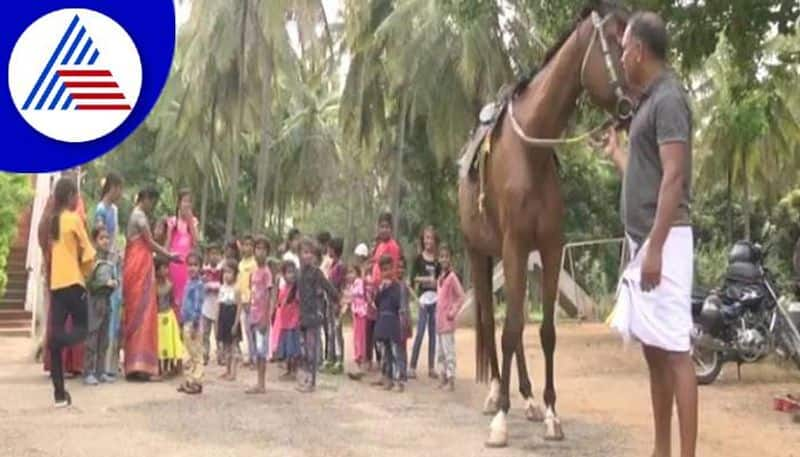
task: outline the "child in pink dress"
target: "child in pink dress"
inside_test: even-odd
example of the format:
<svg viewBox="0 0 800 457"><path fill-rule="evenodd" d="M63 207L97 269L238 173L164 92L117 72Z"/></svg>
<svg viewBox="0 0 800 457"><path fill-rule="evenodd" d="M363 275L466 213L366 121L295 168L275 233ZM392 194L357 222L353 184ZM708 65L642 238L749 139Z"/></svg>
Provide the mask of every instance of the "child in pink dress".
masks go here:
<svg viewBox="0 0 800 457"><path fill-rule="evenodd" d="M300 314L299 297L296 285L297 273L296 265L291 261L285 261L282 270L284 283L280 290L278 298L278 306L275 319L276 327L280 328L280 336L275 356L285 362L287 371L279 378L283 381L291 381L295 380L296 369L302 354L299 324L300 324Z"/></svg>
<svg viewBox="0 0 800 457"><path fill-rule="evenodd" d="M272 302L276 304L273 308L270 317L270 323L271 327L269 347L269 361L274 362L278 360L276 356L280 337L281 329L277 318L278 312L278 308L277 304L280 291L280 287L283 283L282 270L283 266L281 261L276 258L270 258L267 262L272 273L273 281L273 293L271 298Z"/></svg>
<svg viewBox="0 0 800 457"><path fill-rule="evenodd" d="M367 362L367 320L369 311L364 281L362 277L360 268L356 265L352 265L348 267L345 282L344 296L345 306L349 307L353 321L353 338L354 358L357 368L356 375L363 373L364 364ZM342 312L346 312L346 307Z"/></svg>

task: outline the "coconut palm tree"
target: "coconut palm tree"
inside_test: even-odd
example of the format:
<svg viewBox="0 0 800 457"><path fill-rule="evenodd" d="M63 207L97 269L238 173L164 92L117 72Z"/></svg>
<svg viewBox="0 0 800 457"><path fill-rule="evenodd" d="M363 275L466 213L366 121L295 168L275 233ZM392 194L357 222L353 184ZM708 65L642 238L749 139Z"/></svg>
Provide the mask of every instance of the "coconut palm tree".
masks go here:
<svg viewBox="0 0 800 457"><path fill-rule="evenodd" d="M773 204L788 190L798 177L797 166L800 162L800 118L797 114L797 97L794 89L800 81L800 73L785 66L764 66L764 75L760 81L753 79L735 65L733 50L724 33L720 38L717 49L709 62L707 81L699 104L700 170L700 187L723 181L728 185L729 235L733 233L732 206L734 187L738 185L742 191L745 237L751 239L752 196L754 191Z"/></svg>

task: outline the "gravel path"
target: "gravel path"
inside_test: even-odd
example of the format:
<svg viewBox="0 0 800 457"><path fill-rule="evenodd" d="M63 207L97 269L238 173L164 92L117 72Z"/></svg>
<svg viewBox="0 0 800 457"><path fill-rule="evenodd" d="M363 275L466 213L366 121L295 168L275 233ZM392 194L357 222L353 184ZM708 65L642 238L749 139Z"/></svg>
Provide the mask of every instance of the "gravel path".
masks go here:
<svg viewBox="0 0 800 457"><path fill-rule="evenodd" d="M174 392L178 381L159 383L121 383L97 387L85 387L76 379L68 382L76 406L63 410L52 410L50 381L31 360L27 339L0 339L0 456L128 457L153 456L177 457L270 456L496 456L557 457L641 456L648 455L650 433L648 392L644 368L636 349L625 350L602 326L561 324L557 358L559 405L567 440L557 443L543 441L543 425L525 422L514 380L512 384L512 408L509 419L510 448L491 451L483 447L489 419L479 414L486 388L473 383L473 333L468 330L458 331L459 379L455 393L438 392L430 380L413 381L405 393L388 393L344 377L322 376L318 391L310 396L296 393L291 384L277 382L277 366L269 369L268 394L255 398L242 393L256 375L245 370L237 383L218 382L219 367L209 367L204 395L190 398ZM702 403L700 456L782 457L800 455L790 447L800 442L800 425L791 424L788 416L770 411L772 394L794 390L800 377L782 368L763 365L744 368L744 381L737 382L733 366L717 385L701 390ZM536 328L526 330L527 353L537 395L541 391L542 365Z"/></svg>

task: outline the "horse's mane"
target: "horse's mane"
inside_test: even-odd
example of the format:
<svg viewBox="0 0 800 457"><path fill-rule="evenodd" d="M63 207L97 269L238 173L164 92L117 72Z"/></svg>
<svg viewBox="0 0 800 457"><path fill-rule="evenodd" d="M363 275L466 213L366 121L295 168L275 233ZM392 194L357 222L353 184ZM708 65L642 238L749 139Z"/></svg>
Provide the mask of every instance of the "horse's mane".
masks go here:
<svg viewBox="0 0 800 457"><path fill-rule="evenodd" d="M614 0L590 0L588 4L584 6L569 28L562 33L556 43L548 49L540 65L531 70L519 80L513 92L517 93L526 87L539 71L549 64L554 57L561 49L569 38L582 22L587 18L595 11L602 16L609 14L616 14L623 15L627 20L628 11L620 5Z"/></svg>

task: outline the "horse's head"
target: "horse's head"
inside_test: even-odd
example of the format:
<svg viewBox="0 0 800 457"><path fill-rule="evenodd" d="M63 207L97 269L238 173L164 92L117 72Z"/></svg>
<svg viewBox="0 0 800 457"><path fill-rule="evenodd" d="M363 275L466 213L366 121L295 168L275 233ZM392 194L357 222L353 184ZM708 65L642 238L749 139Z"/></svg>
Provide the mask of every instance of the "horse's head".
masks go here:
<svg viewBox="0 0 800 457"><path fill-rule="evenodd" d="M621 121L628 119L633 113L633 104L627 94L627 87L621 62L622 48L621 43L630 13L615 2L608 0L594 0L581 15L582 19L577 31L586 44L586 49L581 62L580 73L581 84L588 94L592 102L612 113Z"/></svg>

